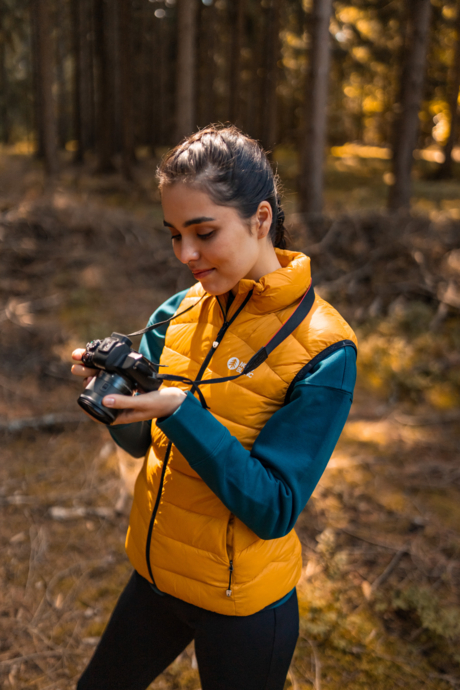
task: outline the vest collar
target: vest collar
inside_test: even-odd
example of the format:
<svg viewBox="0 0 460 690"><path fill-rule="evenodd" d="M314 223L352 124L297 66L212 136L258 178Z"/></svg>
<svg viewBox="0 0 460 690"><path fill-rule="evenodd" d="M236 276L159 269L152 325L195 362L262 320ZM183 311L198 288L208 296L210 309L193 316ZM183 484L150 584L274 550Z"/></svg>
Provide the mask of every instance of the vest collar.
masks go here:
<svg viewBox="0 0 460 690"><path fill-rule="evenodd" d="M286 308L300 299L308 289L311 279L310 258L301 253L275 248L281 268L263 276L258 281L243 279L239 282L235 300L239 302L252 289L253 294L246 308L249 312L258 314L274 312Z"/></svg>

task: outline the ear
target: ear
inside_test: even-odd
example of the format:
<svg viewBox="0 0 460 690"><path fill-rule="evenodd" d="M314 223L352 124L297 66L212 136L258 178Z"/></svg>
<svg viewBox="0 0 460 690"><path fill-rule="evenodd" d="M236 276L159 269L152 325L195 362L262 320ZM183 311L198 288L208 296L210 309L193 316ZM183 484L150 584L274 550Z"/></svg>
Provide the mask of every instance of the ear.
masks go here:
<svg viewBox="0 0 460 690"><path fill-rule="evenodd" d="M255 229L257 234L258 239L263 239L267 237L272 223L273 215L272 209L268 201L262 201L259 205L255 215L256 223Z"/></svg>

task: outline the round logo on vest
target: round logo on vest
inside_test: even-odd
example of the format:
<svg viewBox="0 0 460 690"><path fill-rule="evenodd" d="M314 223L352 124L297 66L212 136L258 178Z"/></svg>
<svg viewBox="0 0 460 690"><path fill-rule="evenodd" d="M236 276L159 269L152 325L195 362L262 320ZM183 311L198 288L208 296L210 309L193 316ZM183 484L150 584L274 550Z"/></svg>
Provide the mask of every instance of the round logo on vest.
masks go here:
<svg viewBox="0 0 460 690"><path fill-rule="evenodd" d="M236 370L236 374L241 374L246 366L246 363L240 360L236 357L232 357L228 360L227 365L228 369L232 370ZM244 375L248 376L246 377L252 378L254 372L250 372Z"/></svg>

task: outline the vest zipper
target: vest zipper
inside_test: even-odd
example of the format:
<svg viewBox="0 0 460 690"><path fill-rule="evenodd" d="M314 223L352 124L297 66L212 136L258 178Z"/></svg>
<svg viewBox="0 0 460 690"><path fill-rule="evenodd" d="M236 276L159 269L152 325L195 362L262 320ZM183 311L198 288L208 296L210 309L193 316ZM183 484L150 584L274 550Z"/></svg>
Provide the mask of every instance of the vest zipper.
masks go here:
<svg viewBox="0 0 460 690"><path fill-rule="evenodd" d="M228 597L232 596L232 588L231 590L232 582L233 566L233 562L234 561L230 560L229 571L229 581L228 588L226 591L226 596Z"/></svg>
<svg viewBox="0 0 460 690"><path fill-rule="evenodd" d="M150 561L150 549L155 518L159 507L168 462L171 454L172 442L169 442L165 455L158 492L150 520L147 537L146 546L146 559L148 571L152 581L154 587L155 583ZM210 350L204 360L197 375L196 380L201 380L209 362L221 341L226 331L242 310L252 296L252 289L246 297L231 319L227 322L225 313L224 316L224 323L220 329ZM229 587L226 592L227 596L231 596L232 592L231 587L231 583L233 568L233 561L230 561L230 566ZM222 308L218 299L219 306Z"/></svg>
<svg viewBox="0 0 460 690"><path fill-rule="evenodd" d="M233 315L230 320L227 321L227 317L218 298L217 300L224 318L224 322L217 335L201 366L195 381L201 381L203 376L210 361L229 327L241 312L251 297L254 290L251 290L247 295L240 306L238 308Z"/></svg>
<svg viewBox="0 0 460 690"><path fill-rule="evenodd" d="M167 466L170 457L172 446L172 442L170 441L167 447L163 464L159 488L157 494L155 503L150 520L147 537L146 546L146 557L147 567L153 584L155 587L155 581L154 579L150 561L150 549L154 524L155 518L159 507Z"/></svg>

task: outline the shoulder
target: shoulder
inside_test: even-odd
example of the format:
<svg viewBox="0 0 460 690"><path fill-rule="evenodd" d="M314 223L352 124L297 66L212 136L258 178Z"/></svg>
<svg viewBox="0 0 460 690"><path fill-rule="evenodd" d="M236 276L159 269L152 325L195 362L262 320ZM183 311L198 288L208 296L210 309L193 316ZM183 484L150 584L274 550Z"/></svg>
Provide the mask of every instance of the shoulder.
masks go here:
<svg viewBox="0 0 460 690"><path fill-rule="evenodd" d="M310 359L312 359L331 346L344 341L349 341L351 345L357 348L358 343L354 331L336 309L318 295L316 295L312 308L306 318L295 331L295 337L308 353Z"/></svg>
<svg viewBox="0 0 460 690"><path fill-rule="evenodd" d="M352 398L357 375L356 360L356 349L353 342L348 340L340 342L325 349L299 370L289 387L285 399L285 404L308 394L311 387L331 389L347 394Z"/></svg>
<svg viewBox="0 0 460 690"><path fill-rule="evenodd" d="M155 323L171 317L177 310L180 305L186 297L189 291L188 288L175 294L163 302L152 314L149 319L148 324L149 326Z"/></svg>
<svg viewBox="0 0 460 690"><path fill-rule="evenodd" d="M148 327L154 324L161 324L151 331L144 334L140 343L139 352L153 362L158 362L160 358L163 348L166 334L169 324L169 320L176 312L190 290L186 289L172 296L162 303L153 313L148 321Z"/></svg>

